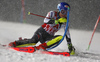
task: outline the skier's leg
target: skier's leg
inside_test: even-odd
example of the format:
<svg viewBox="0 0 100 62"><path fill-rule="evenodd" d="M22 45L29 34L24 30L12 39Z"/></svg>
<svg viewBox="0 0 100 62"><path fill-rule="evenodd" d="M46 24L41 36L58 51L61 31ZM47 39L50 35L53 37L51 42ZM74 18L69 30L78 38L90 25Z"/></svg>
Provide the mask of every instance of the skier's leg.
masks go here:
<svg viewBox="0 0 100 62"><path fill-rule="evenodd" d="M70 53L70 55L74 55L75 53L75 49L73 45L72 44L71 39L66 36L68 48Z"/></svg>
<svg viewBox="0 0 100 62"><path fill-rule="evenodd" d="M59 42L62 38L64 36L58 35L56 37L55 35L52 39L52 40L47 41L46 43L48 47L48 48L59 43Z"/></svg>
<svg viewBox="0 0 100 62"><path fill-rule="evenodd" d="M31 45L35 45L40 39L39 30L40 32L39 28L35 33L31 39L22 40L18 40L14 42L9 43L9 46L14 47L22 47Z"/></svg>
<svg viewBox="0 0 100 62"><path fill-rule="evenodd" d="M59 43L59 42L62 38L62 36L55 36L51 38L53 40L48 40L47 42L43 43L36 47L38 49L42 49L46 50L46 48L50 48L50 47Z"/></svg>
<svg viewBox="0 0 100 62"><path fill-rule="evenodd" d="M38 39L37 35L34 35L31 39L19 40L15 41L10 43L9 46L14 47L22 47L31 45L35 45L38 41ZM34 38L34 39L33 40L33 38Z"/></svg>

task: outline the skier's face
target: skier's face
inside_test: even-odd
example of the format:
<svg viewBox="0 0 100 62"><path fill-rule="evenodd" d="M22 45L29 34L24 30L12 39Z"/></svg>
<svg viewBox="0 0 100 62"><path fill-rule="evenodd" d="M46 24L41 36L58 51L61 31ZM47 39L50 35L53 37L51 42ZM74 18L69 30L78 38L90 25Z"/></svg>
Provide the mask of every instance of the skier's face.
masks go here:
<svg viewBox="0 0 100 62"><path fill-rule="evenodd" d="M67 11L63 10L61 10L60 13L60 17L66 17L67 13Z"/></svg>
<svg viewBox="0 0 100 62"><path fill-rule="evenodd" d="M61 10L60 12L62 13L60 14L67 15L67 11L65 10Z"/></svg>

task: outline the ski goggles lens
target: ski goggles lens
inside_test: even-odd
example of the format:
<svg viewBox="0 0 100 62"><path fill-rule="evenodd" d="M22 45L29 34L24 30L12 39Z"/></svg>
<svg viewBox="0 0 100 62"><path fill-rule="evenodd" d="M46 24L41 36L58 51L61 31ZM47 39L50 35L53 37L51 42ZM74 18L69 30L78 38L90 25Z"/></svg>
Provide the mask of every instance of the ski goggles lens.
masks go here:
<svg viewBox="0 0 100 62"><path fill-rule="evenodd" d="M61 10L61 12L63 15L67 15L67 11L65 10Z"/></svg>

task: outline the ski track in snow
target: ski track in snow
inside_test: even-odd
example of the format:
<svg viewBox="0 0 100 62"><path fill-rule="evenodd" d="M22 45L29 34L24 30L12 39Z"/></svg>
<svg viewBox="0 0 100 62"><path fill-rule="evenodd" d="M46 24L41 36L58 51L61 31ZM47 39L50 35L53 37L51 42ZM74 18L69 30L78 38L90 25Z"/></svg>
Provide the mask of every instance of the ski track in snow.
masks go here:
<svg viewBox="0 0 100 62"><path fill-rule="evenodd" d="M4 49L0 48L0 62L100 62L100 50L98 50L100 46L99 44L100 44L99 40L100 34L99 32L96 32L92 43L90 48L89 52L95 53L98 55L90 54L79 54L79 56L73 56L67 57L61 56L49 55L45 54L29 53L20 52L12 50ZM15 40L18 40L19 37L26 38L31 38L36 30L39 26L32 25L26 24L16 23L8 22L4 22L0 21L0 43L3 44L9 44L7 43L11 42ZM76 50L77 53L82 52L84 52L88 46L88 44L92 34L92 32L90 31L74 30L72 29L70 30L73 44L75 46ZM66 40L65 40L56 48L52 50L54 51L68 51L67 46ZM62 32L63 34L63 30L64 29L60 30L57 34L63 35ZM38 42L37 46L39 44Z"/></svg>

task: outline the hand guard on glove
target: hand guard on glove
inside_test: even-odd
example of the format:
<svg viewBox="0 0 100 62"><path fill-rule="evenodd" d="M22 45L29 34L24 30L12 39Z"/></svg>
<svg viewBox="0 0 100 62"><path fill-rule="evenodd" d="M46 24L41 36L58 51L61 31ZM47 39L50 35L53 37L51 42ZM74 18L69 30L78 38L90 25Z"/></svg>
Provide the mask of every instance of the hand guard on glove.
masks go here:
<svg viewBox="0 0 100 62"><path fill-rule="evenodd" d="M63 23L67 22L67 19L65 18L61 18L57 20L55 20L55 24Z"/></svg>

